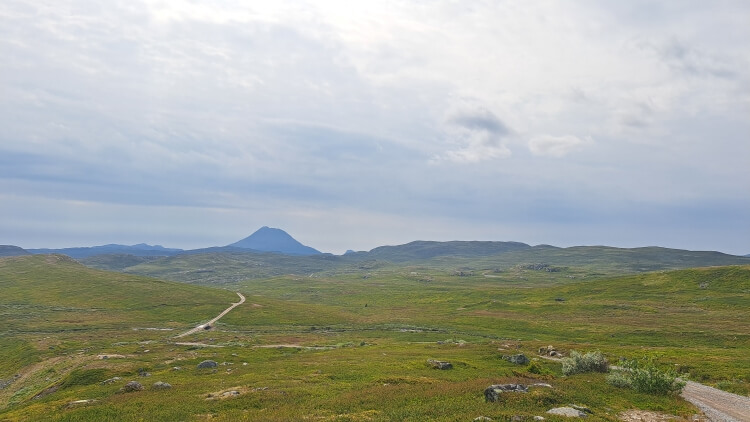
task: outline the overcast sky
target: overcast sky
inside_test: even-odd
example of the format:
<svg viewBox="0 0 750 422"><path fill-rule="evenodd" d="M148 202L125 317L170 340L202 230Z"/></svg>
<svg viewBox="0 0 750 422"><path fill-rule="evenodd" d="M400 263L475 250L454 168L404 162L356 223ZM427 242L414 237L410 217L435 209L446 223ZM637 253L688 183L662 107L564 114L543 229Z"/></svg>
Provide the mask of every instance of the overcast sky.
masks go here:
<svg viewBox="0 0 750 422"><path fill-rule="evenodd" d="M653 245L748 254L750 246L750 1L393 1L359 2L354 1L3 0L0 4L0 243L32 248L146 243L185 248L224 245L239 240L264 225L282 228L302 242L323 251L338 253L418 240L507 240L558 245L602 244L625 247Z"/></svg>

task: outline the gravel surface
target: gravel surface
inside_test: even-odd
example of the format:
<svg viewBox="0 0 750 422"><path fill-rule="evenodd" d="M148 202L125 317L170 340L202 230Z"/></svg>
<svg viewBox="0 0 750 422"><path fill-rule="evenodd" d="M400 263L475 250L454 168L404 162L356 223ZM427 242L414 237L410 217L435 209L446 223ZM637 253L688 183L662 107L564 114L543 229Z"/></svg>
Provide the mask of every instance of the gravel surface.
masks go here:
<svg viewBox="0 0 750 422"><path fill-rule="evenodd" d="M240 302L234 303L228 308L221 313L216 317L204 324L199 325L196 327L188 331L178 335L174 338L180 338L189 335L193 334L202 330L207 326L213 326L213 324L233 309L238 306L245 302L246 298L240 293L236 292L240 299Z"/></svg>
<svg viewBox="0 0 750 422"><path fill-rule="evenodd" d="M750 422L750 397L741 396L720 390L691 381L688 381L681 395L686 400L699 407L712 422Z"/></svg>

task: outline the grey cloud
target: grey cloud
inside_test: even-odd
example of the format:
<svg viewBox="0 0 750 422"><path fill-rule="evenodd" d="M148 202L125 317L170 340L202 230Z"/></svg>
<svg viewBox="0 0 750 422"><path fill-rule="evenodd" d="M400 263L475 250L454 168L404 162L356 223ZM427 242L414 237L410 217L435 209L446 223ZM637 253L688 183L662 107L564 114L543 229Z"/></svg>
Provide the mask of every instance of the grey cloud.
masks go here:
<svg viewBox="0 0 750 422"><path fill-rule="evenodd" d="M737 75L734 69L727 64L731 61L727 58L723 59L694 47L690 47L684 43L677 40L672 40L664 45L657 47L658 54L671 68L679 72L695 76L710 76L718 78L734 79Z"/></svg>
<svg viewBox="0 0 750 422"><path fill-rule="evenodd" d="M494 113L481 105L471 104L460 104L456 110L449 113L446 119L445 136L449 145L447 150L434 156L430 161L435 164L443 162L464 163L475 163L488 160L507 157L511 155L511 151L506 145L506 138L513 132Z"/></svg>
<svg viewBox="0 0 750 422"><path fill-rule="evenodd" d="M485 108L477 108L473 110L465 110L456 113L449 118L449 122L467 129L487 132L499 137L505 136L511 133L508 127L493 113Z"/></svg>

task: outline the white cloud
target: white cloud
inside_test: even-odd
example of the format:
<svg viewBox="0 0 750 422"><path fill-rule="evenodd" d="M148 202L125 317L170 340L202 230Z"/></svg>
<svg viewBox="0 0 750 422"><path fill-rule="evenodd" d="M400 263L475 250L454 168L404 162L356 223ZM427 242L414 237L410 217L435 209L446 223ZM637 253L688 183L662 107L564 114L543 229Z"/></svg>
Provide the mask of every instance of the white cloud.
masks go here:
<svg viewBox="0 0 750 422"><path fill-rule="evenodd" d="M249 198L272 216L274 204L293 203L299 208L332 209L344 203L353 210L371 210L387 214L418 210L472 220L476 212L504 207L499 192L522 208L538 204L519 192L537 192L537 201L547 194L587 209L586 199L671 202L679 198L729 204L750 177L745 157L750 153L748 107L750 52L746 47L750 29L743 20L750 10L748 2L629 1L625 2L475 2L387 0L380 2L281 0L274 2L155 0L104 3L91 0L7 0L0 3L0 183L9 190L61 199L145 206L244 206L240 199ZM0 219L16 221L21 211L0 207ZM533 155L567 158L563 160L535 160ZM472 206L451 207L457 197ZM640 189L645 179L652 181L649 193Z"/></svg>
<svg viewBox="0 0 750 422"><path fill-rule="evenodd" d="M566 155L572 151L594 141L589 137L581 138L570 135L561 136L543 135L530 139L528 145L531 152L536 155L544 155L556 157L561 157Z"/></svg>

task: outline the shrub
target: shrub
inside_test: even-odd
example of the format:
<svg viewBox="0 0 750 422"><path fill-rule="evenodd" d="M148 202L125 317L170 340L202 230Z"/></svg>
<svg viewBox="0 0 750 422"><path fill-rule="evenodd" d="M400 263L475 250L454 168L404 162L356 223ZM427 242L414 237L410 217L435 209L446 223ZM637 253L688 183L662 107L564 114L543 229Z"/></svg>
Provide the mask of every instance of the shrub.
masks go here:
<svg viewBox="0 0 750 422"><path fill-rule="evenodd" d="M607 383L616 387L623 388L631 388L631 381L630 377L626 374L620 371L609 373L606 379Z"/></svg>
<svg viewBox="0 0 750 422"><path fill-rule="evenodd" d="M576 351L571 351L570 356L566 358L562 359L562 371L564 375L570 375L589 372L608 372L609 366L607 359L600 351L589 352L583 355L582 355Z"/></svg>
<svg viewBox="0 0 750 422"><path fill-rule="evenodd" d="M623 365L625 369L617 374L608 375L607 382L610 384L619 387L629 387L638 392L659 395L677 394L681 392L686 383L678 379L676 372L669 370L662 370L657 367L653 359L646 359L641 361L635 360L629 361L625 361Z"/></svg>
<svg viewBox="0 0 750 422"><path fill-rule="evenodd" d="M527 370L529 373L538 374L542 374L543 369L539 364L535 362L532 362L528 365Z"/></svg>

